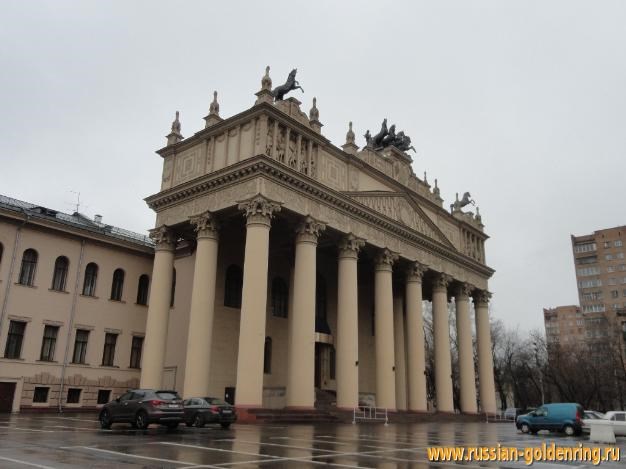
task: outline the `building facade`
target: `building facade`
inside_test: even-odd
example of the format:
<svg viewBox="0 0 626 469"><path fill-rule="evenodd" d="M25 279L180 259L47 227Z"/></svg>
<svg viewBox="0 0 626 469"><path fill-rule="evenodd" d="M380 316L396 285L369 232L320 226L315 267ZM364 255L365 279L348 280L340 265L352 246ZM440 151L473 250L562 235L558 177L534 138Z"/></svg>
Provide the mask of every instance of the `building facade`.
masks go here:
<svg viewBox="0 0 626 469"><path fill-rule="evenodd" d="M409 155L392 146L375 150L371 144L359 150L351 124L341 149L324 137L315 100L307 117L294 97L273 102L270 76L266 72L254 106L225 120L220 117L216 94L202 130L184 140L178 114L165 147L157 152L163 159L162 191L145 199L157 216L151 235L156 243L140 386L157 387L173 379L186 396L226 393L241 409L266 407L314 408L316 388L336 393L336 407L351 409L366 400L381 407L425 412L427 408L422 317L422 300L432 301L435 342L436 410L453 412L448 306L449 299L455 298L460 358L461 411L472 413L496 411L486 283L494 271L485 264L485 235L480 215L461 211L458 203L446 211L438 189L414 175ZM478 378L477 390L470 309L472 297L475 307ZM171 311L168 293L175 267L180 301Z"/></svg>
<svg viewBox="0 0 626 469"><path fill-rule="evenodd" d="M544 322L547 342L550 346L556 344L563 345L575 345L585 341L585 319L579 305L569 305L567 306L560 306L553 308L544 308Z"/></svg>
<svg viewBox="0 0 626 469"><path fill-rule="evenodd" d="M436 181L433 186L413 173L411 157L393 145L357 147L351 123L343 146L337 147L321 134L320 113L315 103L307 116L294 97L274 102L267 72L252 108L223 120L215 95L203 129L184 140L178 114L164 148L157 152L163 160L161 191L145 199L157 216L150 240L75 214L67 215L5 198L0 211L0 278L2 309L0 340L5 352L0 360L0 400L10 394L12 410L40 407L94 407L129 387L174 388L186 397L205 395L225 396L245 412L252 408L314 409L319 391L336 396L337 408L350 409L364 403L393 410L428 411L423 316L423 302L432 302L435 355L436 410L454 412L448 305L454 301L459 355L460 410L467 413L496 412L488 305L488 281L494 271L486 265L484 228L479 212L462 211L462 200L445 209Z"/></svg>
<svg viewBox="0 0 626 469"><path fill-rule="evenodd" d="M588 343L595 350L599 352L612 350L616 347L620 349L626 361L626 249L623 244L626 237L626 225L613 228L598 230L592 234L580 236L571 236L573 254L576 271L576 276L581 310L585 317L585 336Z"/></svg>
<svg viewBox="0 0 626 469"><path fill-rule="evenodd" d="M69 215L0 195L0 373L0 411L86 408L94 408L127 389L138 386L154 245L149 238L88 219L77 213Z"/></svg>

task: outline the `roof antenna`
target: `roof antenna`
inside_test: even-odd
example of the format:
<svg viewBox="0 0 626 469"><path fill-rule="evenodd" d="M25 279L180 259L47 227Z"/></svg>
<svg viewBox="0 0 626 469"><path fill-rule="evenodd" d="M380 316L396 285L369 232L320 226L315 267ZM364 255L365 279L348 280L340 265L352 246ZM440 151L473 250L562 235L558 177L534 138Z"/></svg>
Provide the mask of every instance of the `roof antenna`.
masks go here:
<svg viewBox="0 0 626 469"><path fill-rule="evenodd" d="M81 204L81 193L77 191L70 190L71 193L76 194L76 202L65 202L69 205L71 205L75 208L74 213L80 213L81 206L84 209L88 207L89 206Z"/></svg>

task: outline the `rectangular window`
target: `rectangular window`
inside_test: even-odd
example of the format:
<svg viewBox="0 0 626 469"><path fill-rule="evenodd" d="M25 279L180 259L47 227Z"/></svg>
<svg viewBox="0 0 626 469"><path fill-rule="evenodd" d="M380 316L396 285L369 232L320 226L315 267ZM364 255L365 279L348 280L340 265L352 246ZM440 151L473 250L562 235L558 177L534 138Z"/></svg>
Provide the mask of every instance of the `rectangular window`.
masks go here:
<svg viewBox="0 0 626 469"><path fill-rule="evenodd" d="M604 248L609 248L611 247L611 243L610 241L606 241L602 244L604 244Z"/></svg>
<svg viewBox="0 0 626 469"><path fill-rule="evenodd" d="M602 282L600 279L594 278L596 279L583 280L579 281L578 284L579 288L589 288L598 287L602 286Z"/></svg>
<svg viewBox="0 0 626 469"><path fill-rule="evenodd" d="M89 334L89 330L78 329L76 331L74 351L73 356L72 363L79 364L85 364L86 354Z"/></svg>
<svg viewBox="0 0 626 469"><path fill-rule="evenodd" d="M144 339L143 337L133 336L132 341L130 363L130 368L135 368L139 369L141 366L141 356Z"/></svg>
<svg viewBox="0 0 626 469"><path fill-rule="evenodd" d="M4 356L5 358L18 359L21 357L21 352L24 335L25 332L26 322L10 320L10 323L7 338Z"/></svg>
<svg viewBox="0 0 626 469"><path fill-rule="evenodd" d="M618 298L619 296L619 291L617 290L612 290L611 293L611 298Z"/></svg>
<svg viewBox="0 0 626 469"><path fill-rule="evenodd" d="M613 258L613 254L606 254L605 257L606 260L613 260L614 256Z"/></svg>
<svg viewBox="0 0 626 469"><path fill-rule="evenodd" d="M109 402L110 400L111 390L100 390L98 391L97 400L97 404L105 404Z"/></svg>
<svg viewBox="0 0 626 469"><path fill-rule="evenodd" d="M579 269L577 269L577 272L578 276L584 276L597 275L600 273L600 269L596 266L594 267L587 267Z"/></svg>
<svg viewBox="0 0 626 469"><path fill-rule="evenodd" d="M54 357L56 342L59 329L59 326L45 325L43 338L40 356L40 361L53 361Z"/></svg>
<svg viewBox="0 0 626 469"><path fill-rule="evenodd" d="M623 245L622 240L618 240L614 241L614 247L622 247Z"/></svg>
<svg viewBox="0 0 626 469"><path fill-rule="evenodd" d="M589 252L596 251L596 245L595 241L590 243L586 243L578 244L574 246L574 252L577 253Z"/></svg>
<svg viewBox="0 0 626 469"><path fill-rule="evenodd" d="M67 394L67 401L65 401L69 404L73 404L80 403L81 391L83 391L79 388L69 388Z"/></svg>
<svg viewBox="0 0 626 469"><path fill-rule="evenodd" d="M615 266L608 266L607 268L607 272L610 273L615 272L616 268Z"/></svg>
<svg viewBox="0 0 626 469"><path fill-rule="evenodd" d="M584 305L583 307L583 311L586 312L605 312L605 306L602 304L594 304L590 305Z"/></svg>
<svg viewBox="0 0 626 469"><path fill-rule="evenodd" d="M114 360L116 343L118 335L113 333L106 333L105 337L105 341L103 353L102 364L104 366L114 366Z"/></svg>
<svg viewBox="0 0 626 469"><path fill-rule="evenodd" d="M622 252L618 252L620 253L617 253L615 257L618 259L624 259L624 253Z"/></svg>
<svg viewBox="0 0 626 469"><path fill-rule="evenodd" d="M608 285L617 285L617 279L615 278L609 278L608 281Z"/></svg>
<svg viewBox="0 0 626 469"><path fill-rule="evenodd" d="M580 265L588 264L592 264L597 262L597 256L593 256L581 257L576 259L576 263Z"/></svg>
<svg viewBox="0 0 626 469"><path fill-rule="evenodd" d="M33 403L47 403L48 401L49 387L35 387L33 399Z"/></svg>

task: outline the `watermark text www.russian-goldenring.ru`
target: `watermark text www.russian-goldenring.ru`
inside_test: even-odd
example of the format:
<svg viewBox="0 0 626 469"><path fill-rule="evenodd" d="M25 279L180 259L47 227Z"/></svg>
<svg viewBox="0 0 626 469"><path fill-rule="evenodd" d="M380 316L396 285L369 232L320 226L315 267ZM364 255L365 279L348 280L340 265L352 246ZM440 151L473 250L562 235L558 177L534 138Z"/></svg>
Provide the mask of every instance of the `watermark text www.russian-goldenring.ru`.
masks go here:
<svg viewBox="0 0 626 469"><path fill-rule="evenodd" d="M427 456L430 462L483 462L524 461L527 465L531 465L535 462L566 462L589 463L597 466L602 462L620 462L620 447L603 447L583 446L582 442L575 446L558 446L554 443L543 443L539 446L519 448L499 445L494 446L458 447L453 446L431 447L427 448Z"/></svg>

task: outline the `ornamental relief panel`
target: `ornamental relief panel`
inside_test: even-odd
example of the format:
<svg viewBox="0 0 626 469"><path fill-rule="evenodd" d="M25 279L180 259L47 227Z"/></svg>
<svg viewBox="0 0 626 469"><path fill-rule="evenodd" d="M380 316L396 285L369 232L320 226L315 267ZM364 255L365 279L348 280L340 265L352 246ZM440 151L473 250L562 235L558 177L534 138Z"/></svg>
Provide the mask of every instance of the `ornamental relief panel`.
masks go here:
<svg viewBox="0 0 626 469"><path fill-rule="evenodd" d="M203 174L204 165L203 164L202 153L200 150L200 146L198 146L175 156L175 167L174 171L173 186L190 180Z"/></svg>
<svg viewBox="0 0 626 469"><path fill-rule="evenodd" d="M321 151L318 154L317 159L320 164L318 181L319 180L334 189L343 191L346 190L347 174L347 165L343 162L338 160L325 152Z"/></svg>

